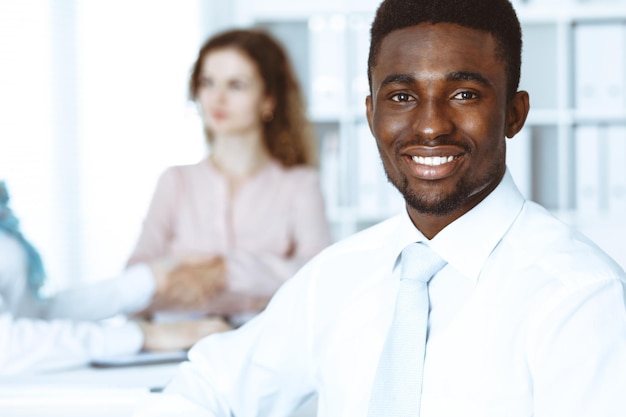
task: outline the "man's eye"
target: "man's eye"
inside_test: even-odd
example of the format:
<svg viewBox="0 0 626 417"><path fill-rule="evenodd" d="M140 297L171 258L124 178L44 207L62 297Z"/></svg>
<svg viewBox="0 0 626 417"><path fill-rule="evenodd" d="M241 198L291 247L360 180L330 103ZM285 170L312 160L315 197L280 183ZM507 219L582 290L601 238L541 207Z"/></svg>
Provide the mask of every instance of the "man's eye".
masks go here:
<svg viewBox="0 0 626 417"><path fill-rule="evenodd" d="M406 102L411 100L411 96L405 93L399 93L394 95L390 98L394 101L399 102Z"/></svg>
<svg viewBox="0 0 626 417"><path fill-rule="evenodd" d="M454 97L454 98L462 100L468 100L476 98L478 96L474 93L469 91L464 91L457 93Z"/></svg>

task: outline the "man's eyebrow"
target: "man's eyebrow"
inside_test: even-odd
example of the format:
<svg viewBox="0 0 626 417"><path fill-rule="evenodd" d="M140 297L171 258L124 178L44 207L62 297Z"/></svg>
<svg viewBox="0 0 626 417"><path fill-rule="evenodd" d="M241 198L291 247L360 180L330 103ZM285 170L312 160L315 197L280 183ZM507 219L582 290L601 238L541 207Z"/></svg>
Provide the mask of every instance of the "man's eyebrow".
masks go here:
<svg viewBox="0 0 626 417"><path fill-rule="evenodd" d="M449 81L472 81L476 82L485 86L490 86L493 84L486 77L481 74L476 72L462 71L457 71L448 74L446 78Z"/></svg>
<svg viewBox="0 0 626 417"><path fill-rule="evenodd" d="M455 71L446 75L446 79L449 81L471 81L476 82L485 86L490 86L492 84L489 79L480 73L468 71ZM383 87L387 85L396 83L403 84L412 84L416 82L416 78L414 75L405 73L397 73L395 74L390 74L383 79L380 86Z"/></svg>
<svg viewBox="0 0 626 417"><path fill-rule="evenodd" d="M409 74L399 73L401 74L391 74L385 77L382 81L380 86L383 87L389 84L399 83L404 84L411 84L415 82L416 78Z"/></svg>

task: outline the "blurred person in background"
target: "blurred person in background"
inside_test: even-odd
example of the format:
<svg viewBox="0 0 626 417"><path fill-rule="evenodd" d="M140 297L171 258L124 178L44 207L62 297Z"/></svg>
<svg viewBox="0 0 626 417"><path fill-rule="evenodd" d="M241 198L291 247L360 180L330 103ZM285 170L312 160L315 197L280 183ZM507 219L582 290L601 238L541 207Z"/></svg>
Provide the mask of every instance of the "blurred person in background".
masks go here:
<svg viewBox="0 0 626 417"><path fill-rule="evenodd" d="M186 349L202 337L228 328L221 319L207 319L174 324L125 321L114 324L103 320L123 314L133 314L153 303L160 305L195 306L204 304L206 299L222 287L223 283L207 281L204 276L208 269L204 259L168 259L128 269L120 276L68 289L48 298L41 294L45 281L44 267L39 253L21 233L18 219L9 207L9 194L4 182L0 180L0 375L56 370L88 363L93 360L119 355L136 353L143 350L150 351L177 350ZM185 291L171 290L173 285Z"/></svg>
<svg viewBox="0 0 626 417"><path fill-rule="evenodd" d="M316 165L316 145L301 91L288 57L282 46L273 37L261 30L227 30L209 38L201 48L191 72L188 95L198 105L210 151L209 156L192 165L170 167L160 177L136 246L128 262L128 267L169 257L200 254L213 257L214 273L210 279L225 282L225 288L196 313L223 317L235 325L241 324L263 309L274 292L307 261L332 242ZM147 313L158 313L158 306L153 306Z"/></svg>

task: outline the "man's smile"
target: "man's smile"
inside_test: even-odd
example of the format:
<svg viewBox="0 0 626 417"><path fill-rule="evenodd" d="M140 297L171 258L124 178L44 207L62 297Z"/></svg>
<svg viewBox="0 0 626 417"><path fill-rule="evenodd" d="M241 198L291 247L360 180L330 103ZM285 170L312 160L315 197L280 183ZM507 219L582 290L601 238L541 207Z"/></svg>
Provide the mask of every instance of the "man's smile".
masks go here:
<svg viewBox="0 0 626 417"><path fill-rule="evenodd" d="M438 166L447 163L451 162L454 158L453 156L443 156L439 157L435 156L436 157L429 156L425 157L421 156L413 156L412 159L415 162L419 164L431 166Z"/></svg>

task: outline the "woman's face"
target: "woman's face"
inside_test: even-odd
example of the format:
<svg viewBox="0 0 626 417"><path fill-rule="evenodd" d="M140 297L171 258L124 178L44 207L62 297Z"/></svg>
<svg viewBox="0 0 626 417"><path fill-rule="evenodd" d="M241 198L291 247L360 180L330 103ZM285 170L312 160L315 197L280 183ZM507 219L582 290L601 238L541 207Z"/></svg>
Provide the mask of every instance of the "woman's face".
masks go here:
<svg viewBox="0 0 626 417"><path fill-rule="evenodd" d="M263 115L271 114L273 107L273 101L266 96L264 83L255 64L247 55L235 48L226 47L214 50L205 55L202 61L202 67L199 77L197 96L202 118L206 128L210 130L214 136L240 135L259 132L262 128L263 120Z"/></svg>

